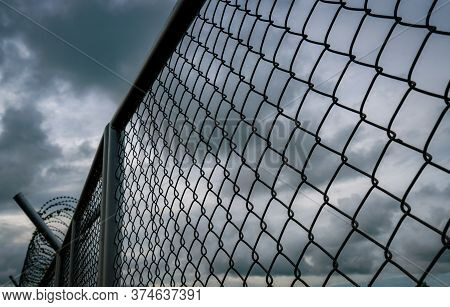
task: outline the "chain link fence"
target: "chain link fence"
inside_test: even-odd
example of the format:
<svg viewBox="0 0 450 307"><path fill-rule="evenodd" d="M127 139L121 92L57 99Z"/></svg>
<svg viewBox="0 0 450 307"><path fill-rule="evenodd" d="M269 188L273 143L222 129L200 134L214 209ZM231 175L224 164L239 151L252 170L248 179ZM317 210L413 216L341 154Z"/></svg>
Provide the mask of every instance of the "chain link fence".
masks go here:
<svg viewBox="0 0 450 307"><path fill-rule="evenodd" d="M102 186L102 179L99 178L94 190L84 211L80 218L80 228L77 241L75 243L74 276L73 286L94 286L97 284L98 276L98 268L100 245L100 209Z"/></svg>
<svg viewBox="0 0 450 307"><path fill-rule="evenodd" d="M407 199L426 172L435 172L448 179L448 164L431 157L430 145L448 110L448 84L427 84L417 73L426 49L438 34L447 38L449 34L430 24L437 1L430 6L423 19L411 22L400 17L406 3L394 1L390 14L379 12L367 2L359 7L339 1L207 1L168 61L121 135L119 179L123 182L117 195L120 204L117 216L121 229L116 239L120 252L116 260L117 285L148 286L265 285L374 285L383 272L394 271L405 278L404 284L421 284L434 264L448 251L448 214L437 223L430 223ZM427 253L427 262L420 261L400 248L396 239L417 228L427 233L434 241ZM406 131L411 115L429 107L437 112L413 131ZM398 154L406 159L416 159L408 174L391 174ZM396 49L402 30L414 32L401 51ZM373 225L385 222L389 229L372 230ZM386 65L402 59L402 65ZM377 209L387 212L372 216Z"/></svg>
<svg viewBox="0 0 450 307"><path fill-rule="evenodd" d="M106 176L101 181L101 160L95 160L96 177L91 174L79 205L83 214L80 234L77 240L73 285L98 286L99 266L113 272L112 286L301 286L448 285L450 269L449 239L450 211L449 144L449 70L450 32L446 1L240 1L239 0L180 1L178 7L194 7L183 15L180 8L156 48L112 125L118 134L118 148L109 154L108 163L114 160L118 166L108 176L116 182L113 193L116 210L106 218L115 224L113 266L98 264L102 255L102 226L99 220Z"/></svg>

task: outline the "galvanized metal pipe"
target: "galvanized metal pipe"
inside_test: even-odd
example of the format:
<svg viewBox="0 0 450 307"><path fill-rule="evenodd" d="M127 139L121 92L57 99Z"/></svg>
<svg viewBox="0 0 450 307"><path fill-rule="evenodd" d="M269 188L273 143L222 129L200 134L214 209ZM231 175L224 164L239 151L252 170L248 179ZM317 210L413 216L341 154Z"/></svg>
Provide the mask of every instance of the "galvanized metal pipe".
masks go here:
<svg viewBox="0 0 450 307"><path fill-rule="evenodd" d="M164 28L164 30L160 35L140 73L134 82L123 102L116 112L111 121L113 127L120 131L124 128L141 102L145 95L172 54L178 44L184 36L189 27L203 6L206 0L178 0Z"/></svg>
<svg viewBox="0 0 450 307"><path fill-rule="evenodd" d="M107 147L105 147L108 152L107 156L105 193L104 198L105 201L104 206L104 214L103 253L103 273L102 286L109 287L114 286L115 274L114 261L117 255L117 248L115 242L115 238L118 232L118 227L116 217L116 215L119 209L117 200L115 196L119 183L116 173L119 165L119 157L118 153L119 147L119 137L117 132L110 123L107 128L109 129Z"/></svg>
<svg viewBox="0 0 450 307"><path fill-rule="evenodd" d="M100 225L99 252L98 275L97 286L103 287L104 265L104 254L105 228L106 206L106 194L108 175L107 170L108 172L108 155L109 141L109 137L110 123L105 128L103 136L103 150L102 173L102 199L100 207Z"/></svg>
<svg viewBox="0 0 450 307"><path fill-rule="evenodd" d="M19 206L24 212L35 226L36 226L37 230L41 233L48 242L53 249L58 253L61 247L61 243L47 225L41 217L34 209L29 202L22 193L18 193L18 194L14 196L14 199Z"/></svg>
<svg viewBox="0 0 450 307"><path fill-rule="evenodd" d="M74 286L74 265L76 249L76 246L78 242L79 233L78 228L78 221L75 219L73 219L71 225L70 232L71 230L70 245L69 249L70 247L69 278L69 285L70 287Z"/></svg>
<svg viewBox="0 0 450 307"><path fill-rule="evenodd" d="M55 273L55 277L54 286L59 287L63 286L62 266L62 261L61 254L58 252L56 255Z"/></svg>

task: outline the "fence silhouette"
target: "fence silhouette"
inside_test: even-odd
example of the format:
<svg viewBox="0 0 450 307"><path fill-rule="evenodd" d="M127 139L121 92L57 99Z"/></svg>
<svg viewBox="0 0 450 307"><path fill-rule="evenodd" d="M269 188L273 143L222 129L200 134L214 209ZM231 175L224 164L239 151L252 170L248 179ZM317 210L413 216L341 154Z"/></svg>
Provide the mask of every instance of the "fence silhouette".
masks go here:
<svg viewBox="0 0 450 307"><path fill-rule="evenodd" d="M435 64L448 56L449 30L440 22L439 13L446 3L427 1L426 10L414 8L409 1L392 1L392 6L375 1L297 1L192 0L179 1L166 28L130 92L105 131L60 253L59 270L55 259L39 285L88 286L130 286L293 285L373 285L399 282L403 285L449 285L438 274L449 272L449 204L437 198L439 190L448 198L448 190L436 189L424 194L434 179L449 183L449 163L442 148L448 148L449 73ZM422 10L423 16L413 15Z"/></svg>

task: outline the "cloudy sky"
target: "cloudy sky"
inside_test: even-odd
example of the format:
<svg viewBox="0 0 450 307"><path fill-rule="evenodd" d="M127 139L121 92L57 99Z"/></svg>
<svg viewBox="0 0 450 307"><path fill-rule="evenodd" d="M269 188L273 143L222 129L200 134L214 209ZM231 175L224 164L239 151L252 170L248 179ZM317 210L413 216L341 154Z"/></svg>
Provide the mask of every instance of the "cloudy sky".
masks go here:
<svg viewBox="0 0 450 307"><path fill-rule="evenodd" d="M105 126L129 89L129 81L133 81L146 58L175 1L112 0L42 1L0 1L0 221L0 281L6 281L9 274L15 274L20 271L25 254L27 241L31 236L33 228L11 199L17 192L23 192L37 208L53 196L66 195L78 197L103 130Z"/></svg>
<svg viewBox="0 0 450 307"><path fill-rule="evenodd" d="M242 284L242 276L249 275L248 284L264 285L268 274L280 285L292 284L293 264L304 251L299 267L305 283L320 286L334 265L330 257L338 256L339 268L359 284L367 284L385 260L384 250L360 234L353 233L341 251L340 247L352 229L348 216L356 216L361 232L384 246L397 225L402 224L390 246L396 263L418 278L442 246L441 237L416 220L403 214L398 198L405 198L414 216L443 232L449 220L450 119L448 112L450 30L448 1L436 1L429 22L441 32L430 35L427 29L396 25L381 55L380 48L394 25L392 18L377 18L363 13L364 1L348 1L348 7L323 2L283 0L276 2L239 1L251 14L223 2L209 1L201 14L217 25L198 20L190 31L197 41L185 40L170 61L171 72L166 68L153 88L147 105L143 105L132 121L136 129L127 128L125 147L129 161L123 172L135 184L124 187L126 194L149 200L131 204L131 199L123 199L121 215L127 231L137 234L124 242L122 256L141 255L130 268L124 264L121 282L148 284L160 269L168 279L175 270L171 248L175 248L188 277L194 279L195 271L188 259L192 256L204 282L210 267L214 267L218 280L210 279L209 283ZM0 252L0 280L19 272L32 228L10 198L21 190L36 206L57 195L79 195L103 129L129 88L129 80L133 80L175 1L73 1L64 5L55 0L36 1L0 1L1 40L0 45L0 242L4 248ZM404 22L422 25L433 1L402 1L396 10L394 1L368 1L372 13L393 17L395 9ZM450 278L450 257L448 249L439 260L426 282L433 285L448 285ZM407 285L411 282L391 263L380 274L379 285ZM230 256L218 247L218 239L208 230L210 221L220 235L237 266L230 272ZM426 147L438 167L424 164L422 150ZM337 273L330 277L330 285L347 285L347 281ZM347 65L349 49L360 62L350 64L339 82L339 76ZM208 250L205 258L193 231L194 225ZM406 145L390 141L385 130L389 127ZM401 80L409 75L421 91L411 90L407 82ZM158 261L149 266L142 259L150 252ZM228 138L217 132L220 126L234 136ZM425 45L415 67L413 61L424 41ZM377 63L387 75L379 76L373 67ZM335 52L323 51L325 38ZM279 154L284 148L289 162L283 163ZM374 188L370 176L373 172L380 188ZM284 247L284 253L277 256L277 241ZM214 152L208 152L204 139L209 139ZM166 140L176 140L167 146L160 138L163 131ZM185 230L182 244L176 227ZM199 100L207 105L210 116L200 107ZM344 151L349 165L342 165L341 155ZM325 193L329 204L320 211ZM309 245L309 231L318 245ZM196 162L186 158L193 149ZM300 32L307 34L310 41L301 39ZM251 251L259 254L256 265ZM254 123L242 122L241 114ZM285 33L284 26L289 26L293 33ZM213 56L213 52L221 56L223 63ZM330 96L338 98L340 105L336 105ZM168 213L180 217L175 221ZM168 176L163 169L173 170ZM299 121L303 130L295 128ZM202 171L194 165L202 163ZM316 91L309 90L312 82ZM440 124L433 130L441 115Z"/></svg>

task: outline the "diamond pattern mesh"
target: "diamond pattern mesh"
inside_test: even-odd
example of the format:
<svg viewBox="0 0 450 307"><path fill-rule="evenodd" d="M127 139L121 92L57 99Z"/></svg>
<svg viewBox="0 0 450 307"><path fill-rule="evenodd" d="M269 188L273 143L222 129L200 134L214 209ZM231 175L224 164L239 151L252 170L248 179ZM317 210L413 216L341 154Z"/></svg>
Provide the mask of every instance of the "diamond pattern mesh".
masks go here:
<svg viewBox="0 0 450 307"><path fill-rule="evenodd" d="M448 73L433 66L429 50L448 52L436 45L449 41L449 32L433 18L440 8L437 1L429 1L423 17L412 20L407 1L392 2L392 7L382 7L374 1L212 1L207 1L121 134L120 165L117 175L121 183L116 195L121 207L116 217L121 229L115 238L119 253L116 259L116 284L121 286L292 285L374 285L393 282L397 277L403 285L421 285L424 281L447 285L432 273L434 266L446 266L449 258L449 211L432 219L429 215L442 209L442 201L435 207L419 193L437 179L449 183L449 160L438 149L440 141L449 145L443 131L448 128L449 88ZM433 81L426 80L426 71L434 74ZM419 240L430 242L425 247Z"/></svg>
<svg viewBox="0 0 450 307"><path fill-rule="evenodd" d="M102 197L102 179L100 177L90 197L86 207L82 212L80 219L80 230L78 235L78 239L76 243L76 249L74 268L74 277L73 286L79 286L90 287L97 286L99 253L100 229L100 208Z"/></svg>

